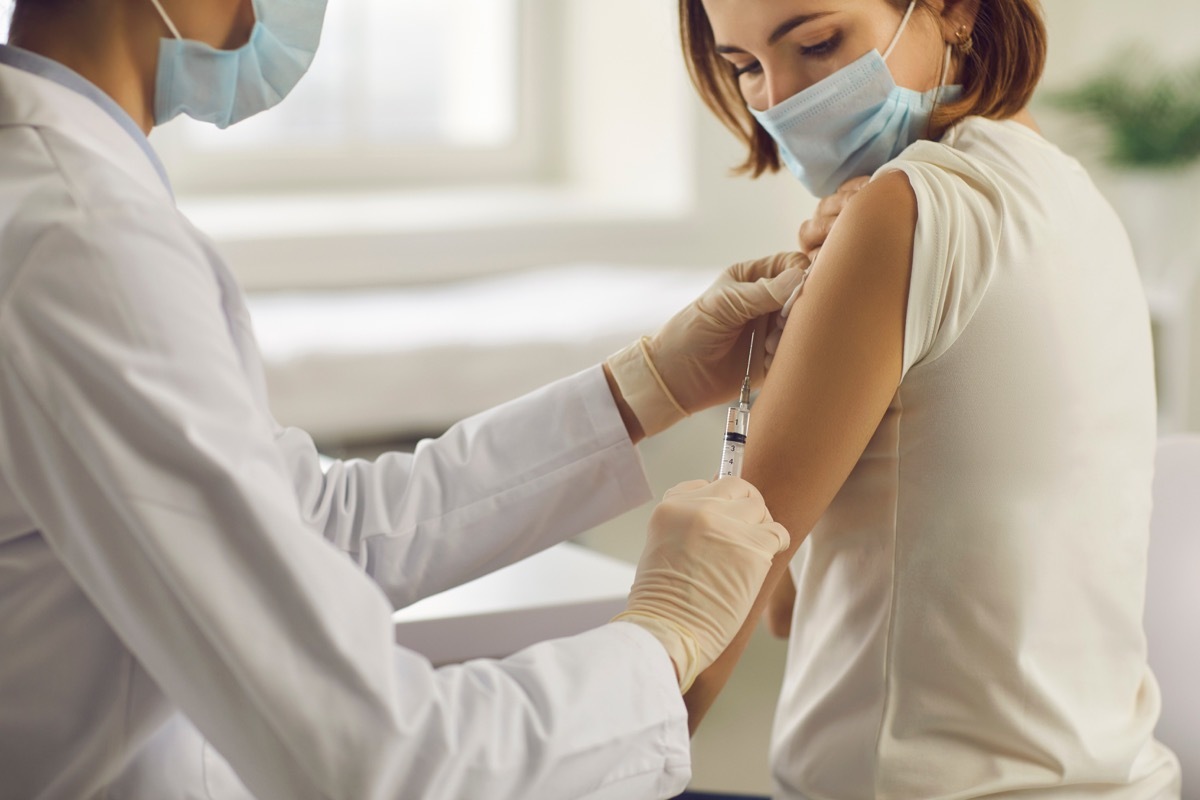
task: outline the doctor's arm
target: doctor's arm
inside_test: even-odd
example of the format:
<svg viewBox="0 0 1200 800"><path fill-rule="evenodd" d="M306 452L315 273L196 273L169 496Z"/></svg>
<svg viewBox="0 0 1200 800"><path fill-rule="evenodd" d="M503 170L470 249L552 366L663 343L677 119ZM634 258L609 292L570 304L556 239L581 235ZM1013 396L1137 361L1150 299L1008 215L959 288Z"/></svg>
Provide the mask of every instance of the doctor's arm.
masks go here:
<svg viewBox="0 0 1200 800"><path fill-rule="evenodd" d="M754 431L745 450L744 477L760 489L774 518L792 533L789 550L777 556L748 620L724 654L698 679L686 697L691 729L695 730L732 673L792 557L843 484L882 419L898 387L901 375L906 308L916 220L916 201L905 175L891 172L874 181L850 201L821 251L820 259L791 312L771 368L754 409Z"/></svg>
<svg viewBox="0 0 1200 800"><path fill-rule="evenodd" d="M288 471L306 527L321 534L367 572L397 608L505 566L588 529L651 498L640 459L612 398L599 366L458 422L440 437L420 441L414 453L388 453L373 460L338 461L322 471L311 437L297 428L276 430L276 443Z"/></svg>
<svg viewBox="0 0 1200 800"><path fill-rule="evenodd" d="M651 335L616 353L602 365L460 422L439 438L422 440L414 454L388 454L376 460L339 462L323 472L311 437L296 428L277 428L277 443L293 479L304 520L364 568L398 607L517 561L588 529L651 498L634 444L693 412L734 396L741 381L750 329L765 329L770 314L779 310L801 275L802 255L791 253L737 264L724 271L707 291ZM759 330L755 374L761 376L763 337Z"/></svg>
<svg viewBox="0 0 1200 800"><path fill-rule="evenodd" d="M0 445L0 470L77 586L155 684L232 765L252 793L261 799L411 798L658 797L680 790L688 775L686 732L678 685L664 648L636 624L612 624L579 636L536 646L508 659L433 669L426 659L393 645L390 604L356 565L319 536L306 536L290 477L274 441L268 411L252 393L222 309L222 292L207 260L187 233L166 225L150 230L143 219L165 220L159 208L117 207L51 226L31 251L0 303L0 406L6 438Z"/></svg>

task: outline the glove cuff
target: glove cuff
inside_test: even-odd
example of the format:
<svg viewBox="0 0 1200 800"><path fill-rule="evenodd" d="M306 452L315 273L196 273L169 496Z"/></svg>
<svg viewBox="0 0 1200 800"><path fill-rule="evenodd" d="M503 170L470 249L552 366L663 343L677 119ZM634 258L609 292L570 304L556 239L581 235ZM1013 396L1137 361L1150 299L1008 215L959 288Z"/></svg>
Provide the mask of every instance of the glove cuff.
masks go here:
<svg viewBox="0 0 1200 800"><path fill-rule="evenodd" d="M651 358L648 347L648 337L643 336L639 340L610 356L606 362L623 397L634 413L646 436L651 436L668 428L688 415L667 387Z"/></svg>
<svg viewBox="0 0 1200 800"><path fill-rule="evenodd" d="M655 637L663 646L675 667L681 691L685 695L700 673L700 663L698 647L695 639L679 626L663 618L636 611L625 611L613 618L613 622L622 621L638 625Z"/></svg>

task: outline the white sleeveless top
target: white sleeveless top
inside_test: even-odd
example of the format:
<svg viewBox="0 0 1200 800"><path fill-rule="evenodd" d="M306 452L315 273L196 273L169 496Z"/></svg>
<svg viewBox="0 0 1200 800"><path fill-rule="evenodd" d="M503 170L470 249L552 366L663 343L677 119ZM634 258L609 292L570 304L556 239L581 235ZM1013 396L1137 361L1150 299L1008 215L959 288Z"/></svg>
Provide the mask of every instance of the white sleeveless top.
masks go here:
<svg viewBox="0 0 1200 800"><path fill-rule="evenodd" d="M933 800L943 798L1179 798L1179 775L1175 756L1151 738L1161 699L1147 664L1142 618L1155 437L1155 396L1150 324L1131 249L1121 224L1078 163L1023 125L972 118L957 125L942 142L919 142L883 169L906 172L917 197L918 213L900 387L865 453L791 565L797 593L788 663L774 730L773 770L780 798Z"/></svg>

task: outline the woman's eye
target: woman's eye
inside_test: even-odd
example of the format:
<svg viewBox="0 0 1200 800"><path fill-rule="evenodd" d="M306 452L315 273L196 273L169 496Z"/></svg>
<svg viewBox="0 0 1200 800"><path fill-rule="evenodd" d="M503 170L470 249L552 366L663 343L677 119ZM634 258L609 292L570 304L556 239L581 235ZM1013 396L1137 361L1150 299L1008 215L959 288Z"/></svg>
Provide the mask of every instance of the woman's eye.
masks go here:
<svg viewBox="0 0 1200 800"><path fill-rule="evenodd" d="M831 54L839 47L841 40L841 35L838 33L823 41L813 45L805 46L800 46L800 51L804 56L815 57L823 57Z"/></svg>
<svg viewBox="0 0 1200 800"><path fill-rule="evenodd" d="M761 72L761 65L756 61L740 67L734 66L734 77L739 78L744 75L751 74L755 74Z"/></svg>

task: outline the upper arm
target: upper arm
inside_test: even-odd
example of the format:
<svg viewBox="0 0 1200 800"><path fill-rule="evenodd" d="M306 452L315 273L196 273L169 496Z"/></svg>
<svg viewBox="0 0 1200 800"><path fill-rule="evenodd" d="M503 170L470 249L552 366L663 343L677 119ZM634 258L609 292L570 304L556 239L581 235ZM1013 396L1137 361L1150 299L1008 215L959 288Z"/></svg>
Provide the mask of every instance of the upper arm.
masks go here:
<svg viewBox="0 0 1200 800"><path fill-rule="evenodd" d="M905 174L893 171L875 180L852 200L834 227L811 276L789 318L775 360L754 409L754 427L746 448L745 477L761 490L774 517L793 533L789 558L830 503L862 453L891 402L902 376L905 323L918 204Z"/></svg>

